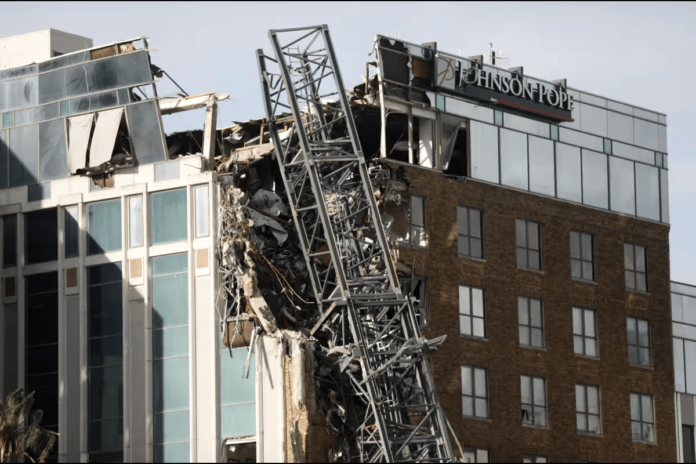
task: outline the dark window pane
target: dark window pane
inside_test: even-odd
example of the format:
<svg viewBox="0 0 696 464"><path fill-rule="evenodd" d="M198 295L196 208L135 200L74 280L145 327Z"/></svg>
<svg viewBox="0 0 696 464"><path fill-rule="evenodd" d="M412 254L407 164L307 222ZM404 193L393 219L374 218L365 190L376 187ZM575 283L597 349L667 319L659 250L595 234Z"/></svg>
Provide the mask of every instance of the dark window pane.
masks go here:
<svg viewBox="0 0 696 464"><path fill-rule="evenodd" d="M682 442L683 446L683 463L696 463L696 456L694 440L694 426L682 425L682 434L683 438Z"/></svg>
<svg viewBox="0 0 696 464"><path fill-rule="evenodd" d="M57 347L58 337L58 272L51 272L27 277L25 281L26 285L26 330L25 384L27 393L35 392L33 409L44 411L43 427L57 425L58 419L58 351Z"/></svg>
<svg viewBox="0 0 696 464"><path fill-rule="evenodd" d="M34 184L39 182L39 142L38 125L31 125L22 127L14 128L10 130L10 149L9 153L10 185L13 187Z"/></svg>
<svg viewBox="0 0 696 464"><path fill-rule="evenodd" d="M58 372L58 354L55 345L47 345L49 346L27 347L27 369L26 374L29 376Z"/></svg>
<svg viewBox="0 0 696 464"><path fill-rule="evenodd" d="M34 392L34 399L33 410L42 410L44 414L41 425L45 427L56 425L58 424L58 374L47 374L34 377L28 377L26 380L26 393ZM56 346L53 350L57 353Z"/></svg>
<svg viewBox="0 0 696 464"><path fill-rule="evenodd" d="M89 370L89 416L90 420L108 419L115 418L122 416L123 406L122 402L123 395L122 366L113 366L102 368L93 368Z"/></svg>
<svg viewBox="0 0 696 464"><path fill-rule="evenodd" d="M89 330L89 335L92 337L99 336L114 335L122 333L122 287L120 283L94 286L89 288L89 305L90 309Z"/></svg>
<svg viewBox="0 0 696 464"><path fill-rule="evenodd" d="M9 184L9 149L8 130L0 130L0 189L8 188ZM1 120L0 122L0 127L2 127Z"/></svg>
<svg viewBox="0 0 696 464"><path fill-rule="evenodd" d="M25 214L26 244L26 263L31 264L57 260L58 254L58 242L57 209L47 209L32 212Z"/></svg>
<svg viewBox="0 0 696 464"><path fill-rule="evenodd" d="M35 294L27 294L27 320L28 326L32 329L27 331L27 345L38 345L53 344L58 342L58 333L57 329L58 325L57 294L55 290L47 293Z"/></svg>
<svg viewBox="0 0 696 464"><path fill-rule="evenodd" d="M127 107L128 123L136 159L138 164L149 164L162 161L165 161L165 156L162 131L160 125L160 120L154 102L150 101L133 105Z"/></svg>
<svg viewBox="0 0 696 464"><path fill-rule="evenodd" d="M41 182L65 178L69 177L69 173L67 163L67 147L65 133L65 119L57 119L52 121L41 124L39 129L40 145L40 164Z"/></svg>
<svg viewBox="0 0 696 464"><path fill-rule="evenodd" d="M540 269L540 256L538 251L529 251L528 258L529 256L529 267L533 269Z"/></svg>
<svg viewBox="0 0 696 464"><path fill-rule="evenodd" d="M89 366L92 367L117 365L121 365L123 360L123 341L121 336L107 336L109 337L92 338L89 342Z"/></svg>
<svg viewBox="0 0 696 464"><path fill-rule="evenodd" d="M17 215L10 215L3 218L4 227L3 244L3 261L4 267L16 266L17 262Z"/></svg>
<svg viewBox="0 0 696 464"><path fill-rule="evenodd" d="M65 254L66 258L78 256L79 224L78 223L78 211L77 207L70 207L65 209Z"/></svg>
<svg viewBox="0 0 696 464"><path fill-rule="evenodd" d="M112 264L89 267L88 270L88 285L90 286L108 283L120 283L122 279L122 263L114 263Z"/></svg>

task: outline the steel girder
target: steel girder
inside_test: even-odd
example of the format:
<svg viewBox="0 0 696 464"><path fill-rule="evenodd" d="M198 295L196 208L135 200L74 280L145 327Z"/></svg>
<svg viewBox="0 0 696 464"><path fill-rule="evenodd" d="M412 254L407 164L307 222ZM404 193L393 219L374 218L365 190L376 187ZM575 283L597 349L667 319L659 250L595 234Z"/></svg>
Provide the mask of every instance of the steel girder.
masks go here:
<svg viewBox="0 0 696 464"><path fill-rule="evenodd" d="M312 332L330 333L329 353L336 354L340 372L350 378L350 386L344 385L346 417L354 439L351 448L362 462L455 461L446 427L446 419L438 400L428 360L428 352L438 348L444 338L428 341L422 338L411 297L402 295L353 117L327 26L268 31L275 58L256 50L268 124L279 166L321 315ZM279 114L284 109L292 111L292 119Z"/></svg>

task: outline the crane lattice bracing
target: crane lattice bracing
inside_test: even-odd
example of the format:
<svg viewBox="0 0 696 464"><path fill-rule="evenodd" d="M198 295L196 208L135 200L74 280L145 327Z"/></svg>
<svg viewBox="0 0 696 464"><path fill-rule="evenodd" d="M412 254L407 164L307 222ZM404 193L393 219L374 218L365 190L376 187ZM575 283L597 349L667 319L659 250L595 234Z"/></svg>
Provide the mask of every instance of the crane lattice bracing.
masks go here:
<svg viewBox="0 0 696 464"><path fill-rule="evenodd" d="M294 220L302 245L321 316L312 330L312 335L323 333L329 353L336 357L340 372L351 380L343 392L344 410L351 434L351 458L362 462L455 461L446 427L446 418L439 403L428 361L429 353L442 343L443 338L428 341L422 338L411 297L402 294L371 183L369 169L365 160L327 25L313 27L268 31L275 57L265 56L260 49L257 54L268 124ZM281 113L291 110L291 117Z"/></svg>

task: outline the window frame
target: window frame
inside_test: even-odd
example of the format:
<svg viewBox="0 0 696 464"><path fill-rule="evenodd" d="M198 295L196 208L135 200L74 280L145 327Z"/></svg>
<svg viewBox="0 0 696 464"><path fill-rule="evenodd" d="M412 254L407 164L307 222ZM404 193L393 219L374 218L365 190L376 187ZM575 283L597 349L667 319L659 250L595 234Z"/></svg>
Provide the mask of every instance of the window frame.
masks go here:
<svg viewBox="0 0 696 464"><path fill-rule="evenodd" d="M603 432L601 417L601 394L600 387L596 385L581 383L576 383L576 432L578 433L598 436L602 436L602 430ZM589 412L589 388L595 389L597 392L598 408L599 412L597 414ZM583 389L584 402L585 406L585 411L578 410L578 400L577 395L579 386ZM589 423L590 416L596 417L599 425L599 431L595 433L590 430ZM586 430L582 430L577 427L577 418L580 414L585 417Z"/></svg>
<svg viewBox="0 0 696 464"><path fill-rule="evenodd" d="M408 240L399 239L400 243L413 247L423 248L427 246L427 238L425 244L415 243L413 232L414 228L422 229L424 235L427 226L426 206L426 197L421 195L410 194L407 199L408 203L408 212L407 216L408 224ZM413 224L413 199L416 197L422 199L422 207L423 226Z"/></svg>
<svg viewBox="0 0 696 464"><path fill-rule="evenodd" d="M652 334L650 321L646 319L632 316L627 316L627 338L628 347L629 365L643 367L652 367L653 363L652 350ZM647 330L648 344L647 346L641 345L640 341L639 322L643 321L647 323ZM632 321L634 324L636 339L636 343L631 343L628 328L628 324ZM640 364L641 357L640 355L641 349L648 349L648 364ZM636 351L637 363L631 362L631 346L635 347Z"/></svg>
<svg viewBox="0 0 696 464"><path fill-rule="evenodd" d="M516 260L518 269L523 269L541 271L543 268L542 243L542 230L541 223L530 219L516 218L515 223L516 249ZM530 247L529 228L529 224L534 224L537 228L538 243L535 245L539 248L535 249ZM521 246L517 243L519 239L518 234L518 230L517 226L519 222L524 224L525 246ZM534 252L538 253L538 268L530 266L530 252ZM519 257L520 250L524 250L525 254L527 265L521 265Z"/></svg>
<svg viewBox="0 0 696 464"><path fill-rule="evenodd" d="M473 462L476 463L490 463L491 461L490 455L490 451L486 448L471 446L465 446L464 451L465 455L472 452L475 458ZM479 452L485 452L486 456L486 461L479 460Z"/></svg>
<svg viewBox="0 0 696 464"><path fill-rule="evenodd" d="M460 371L463 377L464 373L464 369L469 369L471 374L471 396L464 393L464 383L462 379L462 416L467 419L487 420L490 419L490 394L488 369L486 368L470 365L462 365ZM476 379L475 375L477 370L483 371L485 378L485 389L484 396L478 396L476 389ZM467 415L464 410L464 398L472 398L473 415ZM477 400L484 400L486 407L485 416L481 416L477 415L477 411L476 404Z"/></svg>
<svg viewBox="0 0 696 464"><path fill-rule="evenodd" d="M581 313L582 333L577 335L576 331L575 322L573 316L573 327L574 351L575 355L583 356L588 358L599 359L599 354L597 314L596 309L577 306L572 306L573 314L577 308ZM594 336L587 335L585 320L585 316L586 312L590 312L593 314L594 330ZM595 343L595 355L587 355L587 346L586 339L592 339ZM575 337L581 337L583 342L583 353L578 353L575 349Z"/></svg>
<svg viewBox="0 0 696 464"><path fill-rule="evenodd" d="M625 284L626 290L631 291L646 293L649 291L648 278L648 247L640 245L636 243L629 242L625 242L624 246ZM637 271L637 257L636 248L639 247L643 249L643 261L644 271ZM633 269L626 268L626 261L627 247L631 247L631 253L632 257ZM645 288L644 290L639 289L637 283L637 277L640 273L644 276ZM628 286L628 277L629 273L632 274L633 287Z"/></svg>
<svg viewBox="0 0 696 464"><path fill-rule="evenodd" d="M595 282L596 280L596 275L594 267L595 260L594 245L594 235L588 232L571 229L570 234L570 240L571 276L574 279ZM589 236L590 240L590 255L591 257L589 261L583 258L583 236ZM573 257L573 240L574 232L578 237L578 243L579 257L577 258ZM585 278L583 270L583 263L589 263L591 267L591 278ZM580 262L580 277L573 274L573 262Z"/></svg>
<svg viewBox="0 0 696 464"><path fill-rule="evenodd" d="M486 291L482 288L469 285L464 285L460 284L458 287L459 295L459 299L460 335L480 339L486 339L487 335L486 324ZM474 289L482 291L482 307L483 316L478 316L474 315L473 294ZM462 288L468 289L468 296L470 313L466 314L462 312L461 297ZM483 320L483 335L474 335L474 318ZM469 326L471 330L470 334L462 333L462 317L467 317L471 320Z"/></svg>
<svg viewBox="0 0 696 464"><path fill-rule="evenodd" d="M472 259L485 259L484 246L484 214L483 210L474 207L463 205L457 205L457 256ZM479 216L479 237L477 237L471 233L471 211L477 212ZM467 230L466 233L462 233L459 226L459 217L460 211L466 211ZM471 253L472 248L471 244L473 240L480 240L480 256L476 256ZM467 240L468 253L466 254L461 253L459 244L462 239Z"/></svg>
<svg viewBox="0 0 696 464"><path fill-rule="evenodd" d="M529 378L530 392L531 403L524 403L522 400L522 390L521 393L521 409L523 413L522 418L522 426L528 426L545 428L549 428L548 413L547 388L545 379L541 377L532 375L523 374L520 379ZM535 404L535 400L534 379L540 379L543 383L543 391L544 404L543 406ZM535 424L535 410L540 409L544 411L544 418L545 425ZM525 421L525 406L531 407L531 413L529 421Z"/></svg>
<svg viewBox="0 0 696 464"><path fill-rule="evenodd" d="M521 347L529 348L544 349L545 347L544 309L542 300L538 298L518 296L518 332L519 336L518 339ZM533 325L531 311L531 301L533 300L538 301L540 306L540 313L541 327L536 327ZM526 308L528 325L522 324L520 321L520 304L522 300L526 300ZM541 330L541 346L534 345L532 341L533 339L532 334L534 329ZM528 334L529 344L523 344L521 339L522 339L521 331L522 327L527 328Z"/></svg>
<svg viewBox="0 0 696 464"><path fill-rule="evenodd" d="M657 443L656 434L654 400L652 395L643 393L631 392L631 400L635 395L638 399L638 406L639 420L635 420L633 417L633 411L631 411L631 425L632 423L631 433L633 442L646 443L650 443L654 444ZM648 425L652 426L653 440L635 439L635 436L633 432L633 423L639 423L641 427L641 437L643 434L643 426ZM643 419L643 398L645 397L649 398L652 418L652 422Z"/></svg>

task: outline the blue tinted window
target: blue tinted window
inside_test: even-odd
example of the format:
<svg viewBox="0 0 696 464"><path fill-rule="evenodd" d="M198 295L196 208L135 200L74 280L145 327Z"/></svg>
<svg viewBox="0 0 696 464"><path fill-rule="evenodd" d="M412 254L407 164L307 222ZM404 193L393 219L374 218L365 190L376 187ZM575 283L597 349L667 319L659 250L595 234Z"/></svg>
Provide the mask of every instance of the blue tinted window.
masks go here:
<svg viewBox="0 0 696 464"><path fill-rule="evenodd" d="M98 254L113 251L121 250L121 200L115 200L92 203L87 205L88 255Z"/></svg>
<svg viewBox="0 0 696 464"><path fill-rule="evenodd" d="M179 189L170 191L154 193L151 194L151 217L152 245L155 245L187 240L187 210L186 189Z"/></svg>

